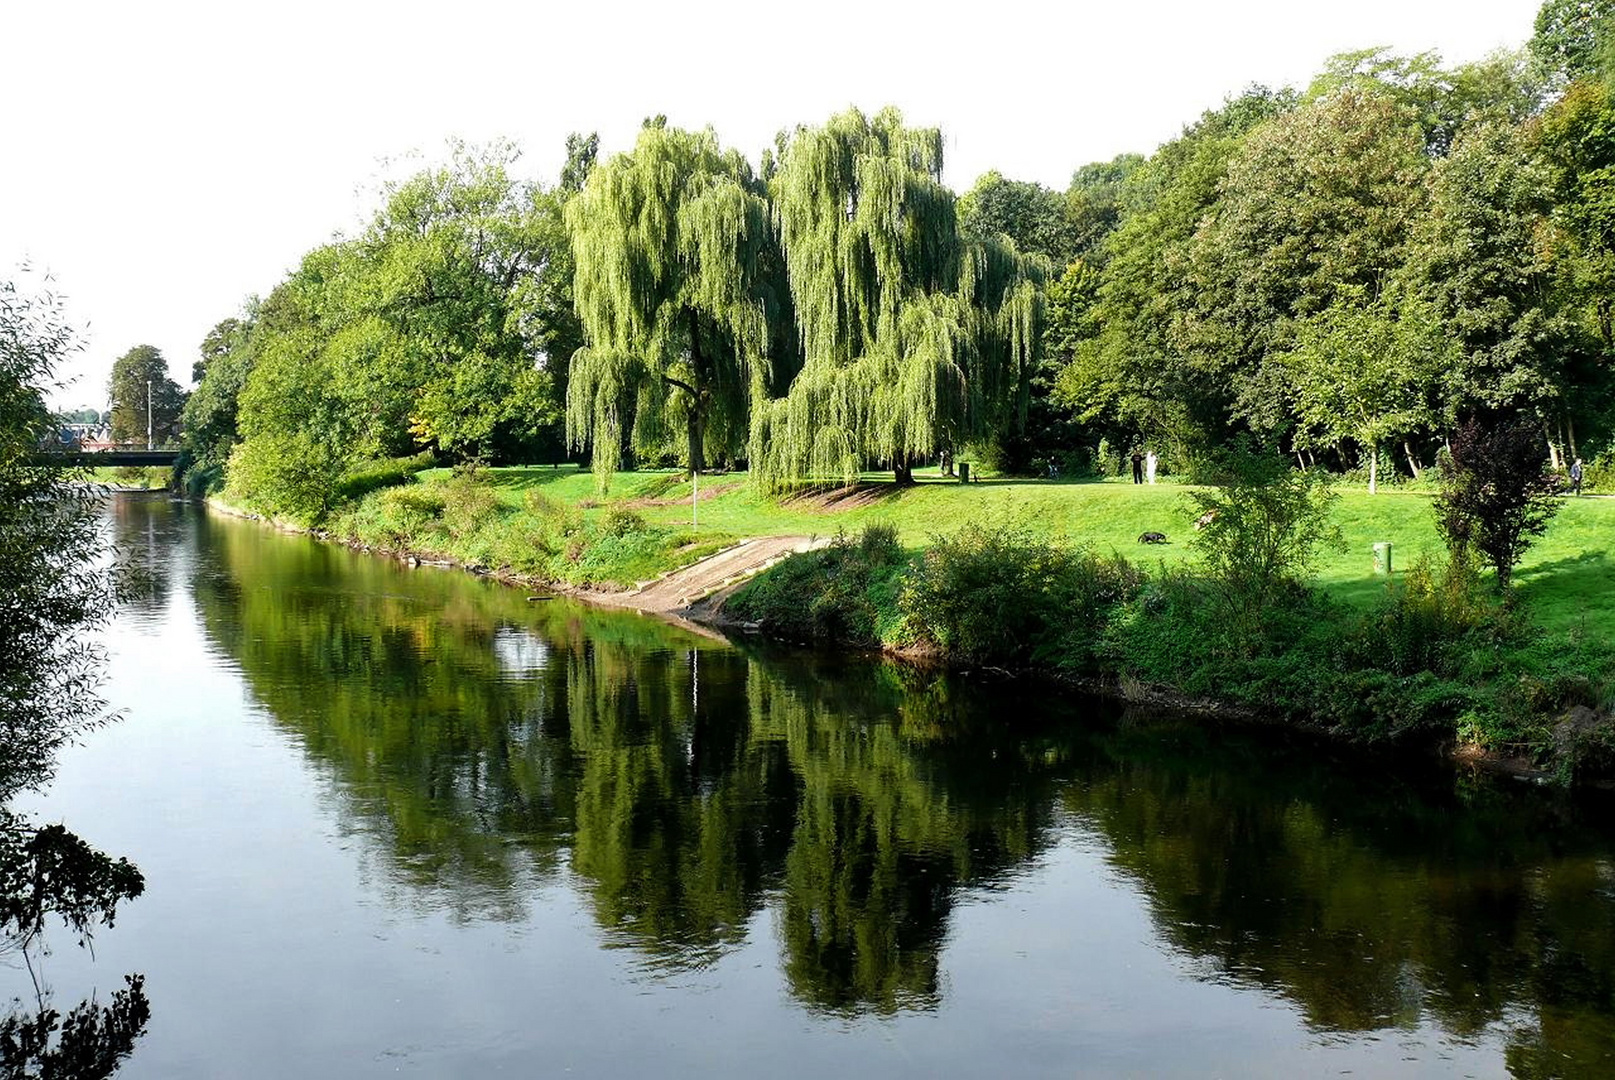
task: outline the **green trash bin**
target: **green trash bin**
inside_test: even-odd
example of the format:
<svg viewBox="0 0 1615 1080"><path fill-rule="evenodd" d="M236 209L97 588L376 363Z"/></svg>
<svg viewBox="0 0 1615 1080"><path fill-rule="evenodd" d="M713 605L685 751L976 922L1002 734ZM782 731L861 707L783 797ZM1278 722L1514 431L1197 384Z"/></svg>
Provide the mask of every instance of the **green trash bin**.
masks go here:
<svg viewBox="0 0 1615 1080"><path fill-rule="evenodd" d="M958 464L958 474L959 482L966 484L970 482L970 464L966 461L960 461Z"/></svg>
<svg viewBox="0 0 1615 1080"><path fill-rule="evenodd" d="M1387 576L1393 574L1392 555L1393 544L1389 542L1380 542L1373 544L1374 566L1375 575Z"/></svg>

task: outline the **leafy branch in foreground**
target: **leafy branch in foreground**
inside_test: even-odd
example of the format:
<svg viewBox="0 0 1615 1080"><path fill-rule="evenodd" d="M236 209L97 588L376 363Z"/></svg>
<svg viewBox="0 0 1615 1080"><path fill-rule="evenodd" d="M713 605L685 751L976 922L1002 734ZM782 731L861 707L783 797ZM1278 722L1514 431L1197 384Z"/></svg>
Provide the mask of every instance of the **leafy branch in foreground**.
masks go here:
<svg viewBox="0 0 1615 1080"><path fill-rule="evenodd" d="M114 566L104 559L98 500L89 487L69 484L75 474L39 460L37 449L54 431L42 397L57 366L76 345L56 299L47 292L27 292L12 281L0 281L0 801L47 781L58 748L104 719L105 704L97 693L104 657L87 632L107 618L115 600ZM0 1078L105 1077L114 1072L145 1028L150 1012L139 975L130 975L105 1007L90 998L63 1015L49 1005L49 992L40 981L34 955L50 917L59 917L86 947L94 925L111 925L118 904L141 894L145 882L131 863L99 853L59 824L39 828L8 809L0 808L0 939L22 954L35 985L32 1008L18 1001L0 1022Z"/></svg>

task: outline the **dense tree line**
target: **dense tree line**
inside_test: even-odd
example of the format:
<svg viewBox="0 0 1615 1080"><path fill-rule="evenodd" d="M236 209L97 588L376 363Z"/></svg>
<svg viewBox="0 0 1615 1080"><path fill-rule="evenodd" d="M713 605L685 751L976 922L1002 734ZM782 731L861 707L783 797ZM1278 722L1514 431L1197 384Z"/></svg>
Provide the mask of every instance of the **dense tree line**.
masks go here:
<svg viewBox="0 0 1615 1080"><path fill-rule="evenodd" d="M457 149L448 163L390 187L366 229L313 251L283 283L211 333L185 426L197 465L275 508L318 517L355 461L429 451L447 459L549 460L584 452L603 476L626 461L749 468L765 487L886 467L906 481L915 467L968 453L1008 470L1104 468L1121 448L1149 443L1173 470L1193 470L1230 437L1247 435L1307 466L1419 475L1464 419L1530 416L1552 465L1605 451L1615 419L1611 304L1615 288L1615 109L1610 82L1615 3L1548 0L1527 48L1458 67L1374 49L1336 56L1305 90L1252 88L1208 112L1150 155L1127 154L1078 168L1064 193L990 172L959 198L941 183L941 132L907 126L896 112L850 112L783 132L755 166L716 137L647 119L634 148L596 164L597 139L573 136L560 180L549 187L515 178L513 148Z"/></svg>

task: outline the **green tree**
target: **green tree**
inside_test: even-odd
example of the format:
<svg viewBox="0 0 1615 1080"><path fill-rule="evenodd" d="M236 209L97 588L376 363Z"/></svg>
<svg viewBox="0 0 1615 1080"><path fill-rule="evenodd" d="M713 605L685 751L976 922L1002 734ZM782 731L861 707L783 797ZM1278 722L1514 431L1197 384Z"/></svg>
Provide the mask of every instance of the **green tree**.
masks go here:
<svg viewBox="0 0 1615 1080"><path fill-rule="evenodd" d="M1020 252L1044 255L1056 266L1063 266L1077 255L1078 235L1067 215L1066 202L1058 193L1035 183L1008 180L995 170L981 175L971 190L958 199L959 232L964 241L980 243L1001 235L1009 238Z"/></svg>
<svg viewBox="0 0 1615 1080"><path fill-rule="evenodd" d="M1141 435L1172 448L1180 461L1223 434L1226 412L1227 390L1184 345L1183 327L1204 285L1196 276L1191 256L1201 224L1213 213L1230 162L1252 130L1295 107L1293 93L1254 87L1204 115L1129 175L1118 196L1123 215L1100 252L1103 271L1097 282L1076 282L1065 318L1073 328L1070 363L1058 374L1055 395L1081 419L1129 439Z"/></svg>
<svg viewBox="0 0 1615 1080"><path fill-rule="evenodd" d="M253 316L251 333L204 374L203 443L216 460L236 430L241 440L230 452L231 490L264 511L314 521L329 508L337 480L354 463L430 448L453 457L506 458L525 455L559 418L554 373L545 361L555 348L569 348L568 326L576 323L553 279L567 266L558 208L543 190L511 177L514 149L503 144L481 149L456 145L447 162L384 188L384 202L361 235L312 250Z"/></svg>
<svg viewBox="0 0 1615 1080"><path fill-rule="evenodd" d="M257 351L265 335L259 331L258 305L254 302L242 318L230 317L219 322L208 334L201 345L199 358L193 364L193 378L197 388L188 396L182 414L183 442L192 459L191 469L199 476L207 476L203 486L216 486L231 449L239 438L237 423L238 400L254 365Z"/></svg>
<svg viewBox="0 0 1615 1080"><path fill-rule="evenodd" d="M112 414L111 435L115 443L146 445L149 436L151 446L165 446L175 441L179 434L181 414L185 403L185 393L169 376L167 363L158 349L149 345L139 345L130 350L114 362L108 391Z"/></svg>
<svg viewBox="0 0 1615 1080"><path fill-rule="evenodd" d="M1289 373L1298 428L1293 439L1296 448L1312 450L1353 440L1369 454L1369 493L1377 492L1381 448L1388 442L1403 441L1410 465L1417 473L1418 461L1405 441L1410 434L1433 423L1437 387L1454 354L1439 324L1413 300L1400 308L1386 296L1367 303L1359 290L1344 292L1328 309L1297 324L1294 346L1275 361Z"/></svg>
<svg viewBox="0 0 1615 1080"><path fill-rule="evenodd" d="M617 155L595 169L565 212L576 266L575 296L588 344L572 358L567 397L567 440L579 448L592 444L595 469L603 484L618 464L627 429L636 452L649 455L669 449L669 430L684 429L683 461L693 471L704 469L709 456L737 457L744 440L752 400L763 395L770 383L767 272L774 240L766 198L740 155L722 149L712 131L693 133L652 123L643 128L632 152Z"/></svg>
<svg viewBox="0 0 1615 1080"><path fill-rule="evenodd" d="M1090 163L1077 169L1066 192L1065 218L1074 238L1075 256L1090 259L1102 254L1104 239L1119 225L1123 214L1123 196L1131 177L1145 162L1144 155L1129 153L1119 155L1110 161ZM1057 265L1070 261L1056 259Z"/></svg>
<svg viewBox="0 0 1615 1080"><path fill-rule="evenodd" d="M1528 44L1531 54L1547 73L1569 80L1590 79L1609 74L1615 66L1615 3L1610 0L1546 0L1536 16L1533 35Z"/></svg>
<svg viewBox="0 0 1615 1080"><path fill-rule="evenodd" d="M1348 85L1256 128L1230 162L1215 213L1195 237L1191 258L1199 280L1205 283L1183 325L1181 343L1233 396L1232 413L1259 433L1279 433L1290 420L1287 371L1271 361L1292 345L1295 321L1326 309L1345 287L1357 286L1372 296L1384 277L1400 264L1409 226L1423 203L1424 139L1415 111L1389 96Z"/></svg>
<svg viewBox="0 0 1615 1080"><path fill-rule="evenodd" d="M1551 174L1516 128L1489 121L1466 131L1432 173L1429 210L1413 229L1404 277L1458 345L1445 377L1441 399L1448 424L1477 410L1528 409L1555 416L1564 390L1564 359L1573 346L1573 330L1558 293L1552 247L1543 243L1551 204Z"/></svg>
<svg viewBox="0 0 1615 1080"><path fill-rule="evenodd" d="M1044 260L1020 255L1007 241L961 242L954 197L941 183L942 150L939 130L906 128L895 109L870 117L851 109L818 128L799 128L784 146L772 189L805 362L786 394L759 410L752 431L750 461L755 476L775 486L808 477L854 478L867 462L892 467L899 482L911 482L914 462L1022 423L1028 384L1040 347Z"/></svg>
<svg viewBox="0 0 1615 1080"><path fill-rule="evenodd" d="M1350 89L1391 98L1413 116L1424 134L1426 149L1433 156L1443 156L1450 150L1463 126L1485 119L1517 124L1538 111L1545 95L1543 81L1523 51L1494 53L1482 60L1453 69L1443 68L1439 55L1432 51L1403 57L1383 47L1346 52L1330 57L1307 91L1308 100L1317 100Z"/></svg>
<svg viewBox="0 0 1615 1080"><path fill-rule="evenodd" d="M531 437L556 417L546 406L552 399L550 374L540 366L544 320L518 317L520 283L541 272L554 251L558 235L537 211L535 189L509 173L520 154L507 143L478 148L455 144L448 162L387 187L383 206L364 235L349 248L338 295L349 307L347 325L330 339L345 390L361 411L369 401L406 398L409 428L416 441L462 456L491 455L503 441ZM374 431L375 441L396 443L399 431Z"/></svg>
<svg viewBox="0 0 1615 1080"><path fill-rule="evenodd" d="M1563 283L1568 287L1571 302L1582 310L1590 333L1594 334L1606 358L1615 356L1615 95L1608 84L1585 82L1573 85L1543 116L1538 131L1540 151L1553 172L1552 217L1556 228L1555 245L1564 261Z"/></svg>
<svg viewBox="0 0 1615 1080"><path fill-rule="evenodd" d="M565 453L564 426L558 424L564 417L571 358L586 342L574 300L575 263L564 213L566 204L577 196L595 164L598 148L598 134L583 136L573 132L567 139L567 159L555 188L533 191L532 234L541 256L533 270L518 281L511 296L513 317L524 335L538 351L538 365L547 376L548 399L543 413L555 419L546 424L545 449L557 457Z"/></svg>

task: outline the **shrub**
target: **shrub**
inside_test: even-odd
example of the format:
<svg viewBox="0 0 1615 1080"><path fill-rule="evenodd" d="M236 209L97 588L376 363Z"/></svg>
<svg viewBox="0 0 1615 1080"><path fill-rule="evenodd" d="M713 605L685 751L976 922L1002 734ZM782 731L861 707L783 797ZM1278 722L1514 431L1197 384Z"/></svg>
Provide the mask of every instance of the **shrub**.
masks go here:
<svg viewBox="0 0 1615 1080"><path fill-rule="evenodd" d="M1583 492L1615 493L1615 453L1605 450L1586 463L1584 467Z"/></svg>
<svg viewBox="0 0 1615 1080"><path fill-rule="evenodd" d="M381 497L382 505L402 517L406 517L423 524L441 517L448 506L441 486L416 484L387 490Z"/></svg>
<svg viewBox="0 0 1615 1080"><path fill-rule="evenodd" d="M646 531L646 522L641 515L625 507L618 506L608 509L601 521L601 529L606 535L618 538L631 534Z"/></svg>
<svg viewBox="0 0 1615 1080"><path fill-rule="evenodd" d="M1495 571L1497 590L1507 591L1513 569L1535 537L1542 534L1559 507L1557 478L1549 473L1542 452L1540 422L1526 414L1484 422L1473 418L1461 425L1451 440L1450 462L1441 474L1441 490L1435 502L1437 521L1454 559L1467 559L1472 551L1480 554Z"/></svg>
<svg viewBox="0 0 1615 1080"><path fill-rule="evenodd" d="M444 503L443 519L450 534L457 539L464 539L491 521L503 516L504 508L494 491L478 478L474 470L461 471L457 468L453 476L440 486Z"/></svg>
<svg viewBox="0 0 1615 1080"><path fill-rule="evenodd" d="M977 663L1016 664L1035 660L1075 670L1090 663L1111 608L1131 598L1142 584L1142 575L1120 556L1103 557L1040 536L1024 525L991 527L971 524L950 537L936 537L902 592L899 605L912 632L954 658Z"/></svg>
<svg viewBox="0 0 1615 1080"><path fill-rule="evenodd" d="M1352 662L1380 667L1402 676L1424 671L1446 675L1456 672L1462 651L1476 631L1492 621L1495 609L1482 593L1476 575L1470 563L1455 559L1437 567L1428 556L1422 556L1402 575L1401 580L1389 586L1384 598L1362 622L1352 639Z"/></svg>
<svg viewBox="0 0 1615 1080"><path fill-rule="evenodd" d="M878 523L865 526L858 540L859 551L864 560L873 566L894 566L902 559L902 551L896 527L889 524Z"/></svg>
<svg viewBox="0 0 1615 1080"><path fill-rule="evenodd" d="M333 493L335 502L361 498L370 492L407 483L420 471L432 467L434 460L430 453L423 453L416 456L356 462L345 470Z"/></svg>
<svg viewBox="0 0 1615 1080"><path fill-rule="evenodd" d="M227 469L227 492L231 498L259 511L310 525L320 523L332 504L333 494L343 470L343 461L331 445L307 433L298 431L286 433L268 433L251 437L232 450Z"/></svg>
<svg viewBox="0 0 1615 1080"><path fill-rule="evenodd" d="M771 633L799 640L831 641L868 648L897 641L900 636L898 605L899 579L906 564L894 528L876 525L867 527L855 541L840 533L829 547L794 555L743 585L725 604L725 610L739 618L762 622Z"/></svg>
<svg viewBox="0 0 1615 1080"><path fill-rule="evenodd" d="M1238 446L1222 457L1222 485L1217 491L1189 493L1193 516L1207 520L1190 542L1201 556L1209 577L1239 601L1233 611L1251 610L1275 601L1281 592L1305 586L1320 546L1340 546L1340 533L1329 517L1337 497L1322 470L1296 470L1283 458Z"/></svg>

